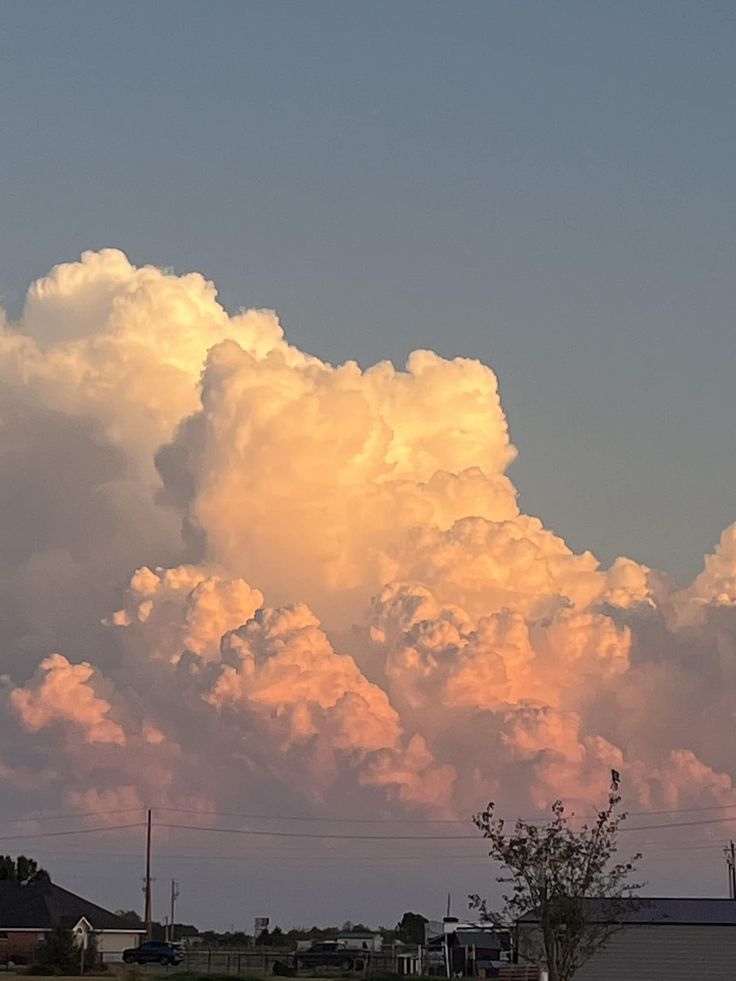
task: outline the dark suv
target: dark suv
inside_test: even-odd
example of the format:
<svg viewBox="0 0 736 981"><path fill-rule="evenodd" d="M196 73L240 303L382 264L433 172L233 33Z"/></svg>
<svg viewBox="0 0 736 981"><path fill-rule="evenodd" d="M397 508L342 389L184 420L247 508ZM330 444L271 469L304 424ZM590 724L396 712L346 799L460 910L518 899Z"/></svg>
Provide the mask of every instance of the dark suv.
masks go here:
<svg viewBox="0 0 736 981"><path fill-rule="evenodd" d="M136 964L158 963L164 965L177 965L181 963L184 957L183 947L179 944L162 941L151 940L143 943L136 948L130 948L123 951L123 961L127 964L138 963Z"/></svg>
<svg viewBox="0 0 736 981"><path fill-rule="evenodd" d="M297 967L323 967L330 966L339 967L345 970L352 970L356 965L356 961L365 962L366 954L360 951L350 950L343 944L337 941L321 941L313 944L308 949L296 951L295 958Z"/></svg>

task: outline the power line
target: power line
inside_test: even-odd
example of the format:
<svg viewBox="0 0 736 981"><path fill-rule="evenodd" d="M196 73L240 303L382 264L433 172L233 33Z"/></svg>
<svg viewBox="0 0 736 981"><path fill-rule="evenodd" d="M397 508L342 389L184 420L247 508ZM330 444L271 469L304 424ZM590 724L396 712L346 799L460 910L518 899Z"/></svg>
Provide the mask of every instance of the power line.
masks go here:
<svg viewBox="0 0 736 981"><path fill-rule="evenodd" d="M155 827L171 829L260 837L299 839L338 840L403 841L481 841L478 834L457 835L447 834L420 835L404 834L390 835L347 833L283 831L256 829L230 828L172 823L156 823ZM10 841L45 838L62 837L141 828L146 826L145 821L126 824L111 825L94 828L72 829L51 832L45 831L0 836L0 841ZM619 828L623 832L641 832L701 826L733 822L735 817L723 817L680 822L673 822L624 827Z"/></svg>
<svg viewBox="0 0 736 981"><path fill-rule="evenodd" d="M337 867L341 864L372 864L379 867L401 864L426 863L427 853L404 854L344 854L340 855L315 853L309 854L265 854L259 851L254 853L228 854L158 854L157 859L159 866L168 862L191 862L265 863L269 868L296 867ZM48 856L52 859L91 863L110 858L140 862L140 853L120 853L88 852L84 853L65 853ZM643 861L662 859L674 852L682 853L703 851L722 852L723 842L706 845L691 845L685 844L674 847L648 848L644 851ZM458 862L479 864L488 860L488 852L480 853L447 853L433 856L433 863L442 866L450 866Z"/></svg>
<svg viewBox="0 0 736 981"><path fill-rule="evenodd" d="M466 826L473 822L469 819L381 818L365 818L252 813L209 810L161 805L153 808L157 811L204 815L215 817L230 817L251 820L276 820L312 823L383 824L434 825L459 825ZM672 814L700 813L706 811L736 809L736 803L719 805L707 805L690 808L679 808L636 812L626 811L627 817L645 817ZM549 819L543 815L532 818L521 818L527 823L544 822ZM566 817L581 820L591 820L584 815L569 813ZM504 818L509 824L517 818Z"/></svg>
<svg viewBox="0 0 736 981"><path fill-rule="evenodd" d="M221 828L209 826L166 823L158 823L158 827L173 829L235 834L250 836L262 836L282 838L300 838L330 840L387 840L436 841L479 840L479 834L463 835L382 835L349 833L341 834L335 833L283 831L228 828ZM619 831L635 832L707 825L735 821L735 817L725 817L682 822L674 822L628 827L621 827Z"/></svg>
<svg viewBox="0 0 736 981"><path fill-rule="evenodd" d="M249 861L254 859L315 858L338 861L364 858L414 858L426 860L426 852L416 852L411 855L406 855L390 853L382 855L357 855L351 852L339 853L330 852L326 853L314 852L307 855L290 854L274 843L271 851L268 844L259 846L256 852L245 851L237 854L215 854L205 851L181 853L171 852L157 852L158 861L238 860ZM663 852L707 850L719 849L723 847L723 841L698 842L699 841L676 841L661 845L656 842L651 845L645 845L647 856ZM140 859L140 853L108 852L95 851L94 853L77 851L55 852L55 858L70 859L88 858L95 860L102 858ZM472 855L449 850L443 854L450 862L455 858L467 858L482 859L488 857L487 850ZM419 841L432 841L440 836L427 836ZM200 826L197 830L218 830ZM477 837L476 842L482 845L484 840ZM239 829L223 829L237 833ZM126 825L124 827L143 827Z"/></svg>
<svg viewBox="0 0 736 981"><path fill-rule="evenodd" d="M696 807L675 809L655 810L639 812L627 812L628 816L636 817L653 816L668 814L674 814L695 813L704 811L732 809L736 808L736 803L731 804L713 805L705 805Z"/></svg>
<svg viewBox="0 0 736 981"><path fill-rule="evenodd" d="M255 853L227 854L183 854L163 853L156 856L159 864L169 862L245 862L249 863L264 862L271 866L299 865L306 867L345 863L373 863L379 866L386 864L426 862L426 853L404 854L326 854L317 853L307 854L265 854L260 851ZM677 846L647 848L644 854L644 860L665 856L673 852L722 851L723 842L705 845L683 844ZM140 854L136 853L62 853L51 857L58 859L67 859L75 861L95 862L107 858L140 861ZM488 859L488 853L461 853L435 855L432 862L439 865L451 865L456 862L469 862L480 863Z"/></svg>
<svg viewBox="0 0 736 981"><path fill-rule="evenodd" d="M214 827L210 826L158 823L157 827L164 828L238 834L250 836L263 836L285 838L298 838L344 840L407 840L414 841L425 840L436 841L459 840L479 840L478 834L470 835L396 835L344 834L313 832L298 832L244 829Z"/></svg>
<svg viewBox="0 0 736 981"><path fill-rule="evenodd" d="M35 822L63 820L75 818L83 818L109 816L115 814L121 814L143 812L144 806L133 808L124 808L111 810L80 812L72 812L64 814L48 815L41 815L33 814L22 817L10 818L0 818L0 824L22 823L35 821Z"/></svg>
<svg viewBox="0 0 736 981"><path fill-rule="evenodd" d="M131 823L133 824L112 825L95 828L76 829L51 832L43 832L8 835L0 836L0 841L22 840L26 839L47 838L75 835L91 834L102 832L133 829L144 827L145 823Z"/></svg>
<svg viewBox="0 0 736 981"><path fill-rule="evenodd" d="M431 841L479 840L478 834L433 834L429 835L310 832L231 828L156 822L156 826L173 829L204 831L262 837L344 840ZM329 816L310 817L303 815L270 815L235 812L205 811L166 805L153 808L158 811L197 814L210 817L236 817L253 820L280 820L301 822L336 823L380 825L400 824L405 825L469 825L469 821L446 819L341 818ZM141 807L45 815L0 819L0 823L21 823L27 821L52 821L76 818L102 817L117 814L142 813L145 809ZM22 840L94 833L144 827L144 822L94 828L72 829L55 832L36 832L0 836L0 841ZM619 827L621 832L641 832L736 822L736 815L675 822L667 822ZM652 815L700 813L735 808L735 804L643 812L637 812L635 816L647 817Z"/></svg>
<svg viewBox="0 0 736 981"><path fill-rule="evenodd" d="M361 818L351 817L272 814L210 810L162 805L153 806L154 811L201 815L209 817L228 817L252 820L315 823L398 825L447 825L468 826L472 820L431 818ZM11 818L0 818L0 824L55 821L60 820L110 816L115 814L144 813L146 808L142 805L137 807L43 815L33 814ZM736 809L736 803L728 804L634 812L627 812L627 817L643 817L697 813L709 811ZM527 823L544 823L548 817L538 816L533 818L522 818ZM579 820L591 820L586 815L568 814L568 818ZM676 825L652 825L653 828L675 826ZM508 824L517 818L505 818ZM635 830L624 826L620 830Z"/></svg>
<svg viewBox="0 0 736 981"><path fill-rule="evenodd" d="M675 822L628 827L624 826L620 827L619 832L625 832L653 830L698 826L721 823L727 823L736 821L736 816L730 816L728 817L715 818L681 822Z"/></svg>
<svg viewBox="0 0 736 981"><path fill-rule="evenodd" d="M450 824L467 826L472 820L448 819L379 818L346 818L325 816L258 814L238 812L207 811L195 809L170 806L158 806L153 810L221 817L241 818L251 820L276 820L315 823L381 824L442 825Z"/></svg>

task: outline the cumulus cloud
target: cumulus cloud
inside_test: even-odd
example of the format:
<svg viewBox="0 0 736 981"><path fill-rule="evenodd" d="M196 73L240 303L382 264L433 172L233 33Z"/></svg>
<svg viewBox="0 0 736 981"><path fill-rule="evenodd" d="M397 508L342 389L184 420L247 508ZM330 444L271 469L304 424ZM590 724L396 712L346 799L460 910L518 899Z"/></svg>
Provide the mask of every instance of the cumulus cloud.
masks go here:
<svg viewBox="0 0 736 981"><path fill-rule="evenodd" d="M113 743L125 746L125 734L122 728L108 716L112 707L109 702L95 691L95 670L88 663L72 664L61 654L53 654L42 661L34 678L28 687L15 688L10 694L10 705L17 715L23 728L32 733L56 724L68 724L79 729L86 742Z"/></svg>
<svg viewBox="0 0 736 981"><path fill-rule="evenodd" d="M40 805L51 786L76 808L109 811L156 802L202 810L236 805L254 794L295 808L371 814L466 815L495 795L508 811L542 808L559 795L588 803L603 793L611 766L623 772L628 796L643 809L735 802L730 734L736 709L736 525L728 529L691 586L676 590L663 575L622 556L605 569L590 552L576 553L537 517L522 513L507 469L515 456L493 371L476 360L416 351L401 370L386 362L363 370L353 362L334 366L289 346L273 311L226 313L205 278L134 265L119 251L105 250L57 267L31 287L19 323L0 322L0 506L11 519L0 530L1 713L0 783Z"/></svg>
<svg viewBox="0 0 736 981"><path fill-rule="evenodd" d="M232 340L211 349L203 377L201 410L186 421L173 442L159 452L159 463L170 499L184 505L187 519L205 534L207 557L251 580L278 602L305 599L319 612L350 619L362 616L367 597L400 570L398 548L411 528L428 526L445 528L469 510L497 520L517 514L515 490L503 471L513 455L493 373L479 363L463 359L448 362L426 351L413 354L403 373L384 362L363 373L354 362L336 367L312 360L294 363L278 349L259 359Z"/></svg>
<svg viewBox="0 0 736 981"><path fill-rule="evenodd" d="M132 577L127 596L127 606L115 612L109 622L115 626L145 625L144 631L146 647L151 656L177 661L186 652L192 652L205 660L219 656L221 638L225 633L249 621L263 604L263 595L241 579L225 579L213 570L189 564L167 569L141 567Z"/></svg>

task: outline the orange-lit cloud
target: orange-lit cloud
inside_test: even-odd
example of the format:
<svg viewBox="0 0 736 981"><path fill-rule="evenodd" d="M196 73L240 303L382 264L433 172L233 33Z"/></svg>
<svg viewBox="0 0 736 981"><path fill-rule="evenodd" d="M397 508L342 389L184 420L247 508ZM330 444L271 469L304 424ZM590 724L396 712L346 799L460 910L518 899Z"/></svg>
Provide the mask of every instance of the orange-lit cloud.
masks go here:
<svg viewBox="0 0 736 981"><path fill-rule="evenodd" d="M515 456L493 371L478 361L415 351L405 368L327 364L290 346L270 310L227 315L204 278L133 266L120 252L105 250L57 268L30 289L21 321L0 327L0 416L0 503L14 514L0 552L0 699L5 705L0 786L17 784L37 767L40 797L51 758L74 806L106 809L158 799L200 808L232 806L248 795L358 812L466 815L498 793L512 810L542 807L559 794L588 802L604 791L611 766L627 774L627 793L642 809L734 801L731 737L736 700L736 525L727 530L692 586L676 590L664 576L624 557L604 569L590 552L576 553L538 518L521 512L507 468Z"/></svg>
<svg viewBox="0 0 736 981"><path fill-rule="evenodd" d="M32 733L59 723L69 724L81 731L86 742L112 743L125 746L125 734L121 726L109 717L111 704L95 692L95 671L88 663L72 664L61 654L52 654L41 662L35 677L29 686L12 689L9 698L10 704L25 729Z"/></svg>

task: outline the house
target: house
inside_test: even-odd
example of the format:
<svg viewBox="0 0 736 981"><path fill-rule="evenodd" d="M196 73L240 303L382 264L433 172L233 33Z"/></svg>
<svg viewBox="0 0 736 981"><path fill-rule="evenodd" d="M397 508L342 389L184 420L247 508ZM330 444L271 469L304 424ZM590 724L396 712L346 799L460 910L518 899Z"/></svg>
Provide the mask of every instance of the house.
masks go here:
<svg viewBox="0 0 736 981"><path fill-rule="evenodd" d="M736 976L736 900L708 898L656 898L640 897L632 900L586 899L584 909L586 921L615 928L604 944L575 974L575 981L619 981L623 976L629 981L689 981L698 976L712 981L732 981ZM520 960L524 955L541 958L541 932L538 911L533 911L522 916L516 926Z"/></svg>
<svg viewBox="0 0 736 981"><path fill-rule="evenodd" d="M34 950L47 933L60 926L71 929L81 946L85 937L94 932L99 951L104 961L121 961L124 948L138 945L142 938L143 930L132 926L123 918L48 881L42 881L25 885L10 881L0 881L0 964L25 963L32 959Z"/></svg>

